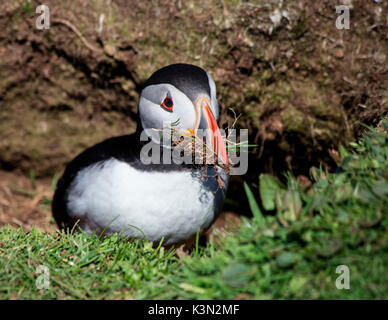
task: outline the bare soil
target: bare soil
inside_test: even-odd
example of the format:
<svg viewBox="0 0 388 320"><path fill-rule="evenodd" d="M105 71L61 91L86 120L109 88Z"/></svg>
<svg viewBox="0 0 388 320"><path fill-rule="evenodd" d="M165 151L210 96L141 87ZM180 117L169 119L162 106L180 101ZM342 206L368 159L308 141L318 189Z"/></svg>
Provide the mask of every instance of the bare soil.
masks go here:
<svg viewBox="0 0 388 320"><path fill-rule="evenodd" d="M43 230L51 232L55 230L56 226L52 218L50 207L44 199L51 199L53 193L50 187L50 182L46 179L37 180L34 187L30 179L22 175L4 171L0 171L0 225L11 225L15 227L21 227L25 230L30 231L34 225Z"/></svg>

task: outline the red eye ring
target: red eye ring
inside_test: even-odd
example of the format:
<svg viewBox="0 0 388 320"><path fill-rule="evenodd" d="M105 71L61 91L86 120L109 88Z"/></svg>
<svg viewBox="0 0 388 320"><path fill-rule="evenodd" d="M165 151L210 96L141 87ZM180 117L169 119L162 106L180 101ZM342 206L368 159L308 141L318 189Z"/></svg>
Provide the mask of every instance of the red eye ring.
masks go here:
<svg viewBox="0 0 388 320"><path fill-rule="evenodd" d="M173 106L174 106L172 98L168 97L165 97L164 101L162 102L161 107L162 107L167 111L172 112L173 110Z"/></svg>

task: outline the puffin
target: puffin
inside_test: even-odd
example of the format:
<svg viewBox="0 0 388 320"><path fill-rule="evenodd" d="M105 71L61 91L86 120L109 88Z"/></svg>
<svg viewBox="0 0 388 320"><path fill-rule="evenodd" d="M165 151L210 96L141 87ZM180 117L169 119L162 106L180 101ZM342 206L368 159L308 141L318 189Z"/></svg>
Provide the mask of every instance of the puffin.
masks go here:
<svg viewBox="0 0 388 320"><path fill-rule="evenodd" d="M144 239L165 246L187 243L197 235L206 232L220 213L226 194L229 178L227 167L228 159L225 141L218 126L219 110L214 79L208 72L197 66L189 64L178 63L163 67L152 74L145 83L141 92L138 104L137 129L133 134L113 137L88 148L73 159L67 166L62 176L58 181L52 203L52 214L59 228L83 231L90 235L94 233L108 236L117 233L129 239ZM176 128L193 135L201 131L206 145L220 161L207 165L201 165L188 161L175 161L167 156L172 154L171 147L162 139L165 123L171 123ZM150 160L150 151L160 151Z"/></svg>

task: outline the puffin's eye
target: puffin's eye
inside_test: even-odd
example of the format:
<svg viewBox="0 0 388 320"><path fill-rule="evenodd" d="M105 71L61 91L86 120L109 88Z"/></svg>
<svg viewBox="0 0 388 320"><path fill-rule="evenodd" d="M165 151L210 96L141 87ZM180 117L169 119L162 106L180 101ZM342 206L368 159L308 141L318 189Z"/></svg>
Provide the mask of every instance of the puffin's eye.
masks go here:
<svg viewBox="0 0 388 320"><path fill-rule="evenodd" d="M173 106L174 106L172 98L168 97L166 97L162 103L161 106L162 107L167 111L172 112L173 110Z"/></svg>

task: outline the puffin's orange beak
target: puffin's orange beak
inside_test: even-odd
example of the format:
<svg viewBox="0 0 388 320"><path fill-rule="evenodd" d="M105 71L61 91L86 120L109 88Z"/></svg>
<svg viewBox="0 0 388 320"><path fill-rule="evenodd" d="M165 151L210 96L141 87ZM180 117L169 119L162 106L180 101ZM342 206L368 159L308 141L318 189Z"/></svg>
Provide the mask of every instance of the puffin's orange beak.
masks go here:
<svg viewBox="0 0 388 320"><path fill-rule="evenodd" d="M221 164L228 164L228 158L225 143L218 126L216 121L208 105L206 103L203 108L204 115L207 121L209 130L210 130L211 136L209 140L214 152L217 156L218 160Z"/></svg>

